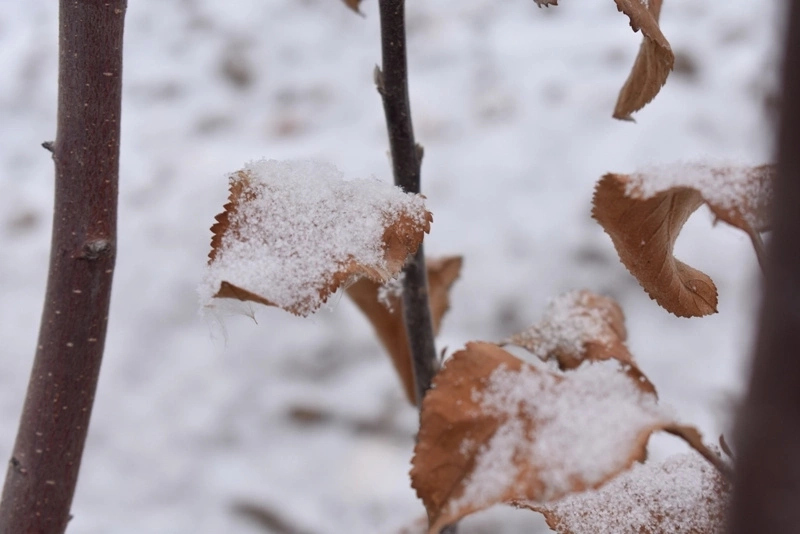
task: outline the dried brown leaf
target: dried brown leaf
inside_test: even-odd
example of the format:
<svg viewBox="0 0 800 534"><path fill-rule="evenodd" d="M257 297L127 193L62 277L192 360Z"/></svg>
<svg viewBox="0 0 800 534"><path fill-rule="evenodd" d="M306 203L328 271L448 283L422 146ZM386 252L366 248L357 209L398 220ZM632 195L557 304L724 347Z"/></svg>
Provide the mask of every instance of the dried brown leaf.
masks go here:
<svg viewBox="0 0 800 534"><path fill-rule="evenodd" d="M670 426L672 422L657 405L655 397L636 376L626 373L623 365L614 361L587 363L575 370L558 372L525 363L495 345L475 342L453 356L435 378L433 388L424 399L421 415L421 426L411 472L412 484L428 510L431 534L467 515L499 503L530 501L540 503L560 498L567 494L596 487L644 457L646 443L652 431Z"/></svg>
<svg viewBox="0 0 800 534"><path fill-rule="evenodd" d="M382 285L368 278L362 278L347 288L347 293L371 322L381 342L391 358L403 385L407 398L412 404L416 404L416 396L410 351L403 321L402 300L399 294L388 294L386 299L379 299ZM429 258L426 260L429 297L434 334L438 333L443 316L449 308L449 290L459 276L463 261L462 257Z"/></svg>
<svg viewBox="0 0 800 534"><path fill-rule="evenodd" d="M620 306L614 299L584 290L569 292L554 299L550 302L540 322L524 331L514 335L506 343L522 347L543 360L555 359L563 370L577 367L585 360L595 361L613 358L625 363L633 365L633 358L625 344L627 334L624 315Z"/></svg>
<svg viewBox="0 0 800 534"><path fill-rule="evenodd" d="M632 29L636 31L642 29L643 41L630 74L619 94L613 117L622 120L632 120L631 114L641 109L655 97L665 83L674 63L674 56L669 43L661 31L658 24L661 8L662 0L651 0L645 3L640 0L615 0L618 9L628 15Z"/></svg>
<svg viewBox="0 0 800 534"><path fill-rule="evenodd" d="M280 307L295 314L305 316L317 309L338 288L363 276L382 283L397 275L409 254L413 254L430 228L432 216L424 207L422 197L405 194L392 186L371 181L342 181L329 179L341 175L333 167L311 162L286 162L260 161L252 164L231 176L229 200L213 226L208 270L202 288L209 298L229 298Z"/></svg>
<svg viewBox="0 0 800 534"><path fill-rule="evenodd" d="M359 8L362 1L363 0L342 0L348 8L349 8L356 13L360 15L362 15L362 14Z"/></svg>
<svg viewBox="0 0 800 534"><path fill-rule="evenodd" d="M687 317L708 315L717 312L717 289L710 277L676 259L673 254L675 242L683 225L692 213L703 204L707 204L717 218L745 231L752 239L760 241L758 231L769 226L767 217L774 166L764 166L749 168L713 167L693 165L632 175L607 174L599 181L594 194L592 215L610 236L622 262L637 279L647 293L663 307L678 316Z"/></svg>

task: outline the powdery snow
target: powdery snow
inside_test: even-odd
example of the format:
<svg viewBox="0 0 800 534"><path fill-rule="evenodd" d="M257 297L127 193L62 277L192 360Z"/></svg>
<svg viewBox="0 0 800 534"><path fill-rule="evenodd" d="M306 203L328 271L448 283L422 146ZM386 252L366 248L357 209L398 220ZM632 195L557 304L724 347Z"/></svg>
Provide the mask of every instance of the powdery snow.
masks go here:
<svg viewBox="0 0 800 534"><path fill-rule="evenodd" d="M540 322L514 337L514 343L523 346L536 356L543 360L558 352L565 352L576 355L582 354L585 343L592 341L605 344L611 344L613 340L608 325L609 318L603 309L590 305L591 294L583 291L571 291L550 300L543 316Z"/></svg>
<svg viewBox="0 0 800 534"><path fill-rule="evenodd" d="M394 311L394 300L402 297L403 287L403 282L405 278L405 272L401 272L396 277L389 280L378 289L377 299L388 311Z"/></svg>
<svg viewBox="0 0 800 534"><path fill-rule="evenodd" d="M641 533L692 534L700 532L707 534L723 532L723 522L726 512L728 495L727 484L716 469L698 454L691 452L671 456L662 463L638 464L597 490L570 495L548 507L551 513L560 520L557 532L568 532L572 534L637 534Z"/></svg>
<svg viewBox="0 0 800 534"><path fill-rule="evenodd" d="M423 196L407 194L397 187L373 179L345 181L341 172L331 165L319 162L262 160L247 164L243 172L250 177L254 199L241 203L231 217L230 226L238 231L226 233L216 257L209 265L199 291L202 303L209 306L223 281L252 292L283 308L290 308L303 315L313 312L321 303L321 295L335 273L352 261L384 271L388 268L384 256L383 235L387 226L402 216L410 216L416 223L424 224L426 215Z"/></svg>
<svg viewBox="0 0 800 534"><path fill-rule="evenodd" d="M701 163L682 163L650 167L631 175L626 187L626 196L648 199L673 187L689 187L697 190L707 202L727 211L731 210L741 213L749 225L756 230L763 230L768 227L767 208L771 202L772 194L771 180L756 179L757 173L771 172L748 166L738 165L712 165Z"/></svg>
<svg viewBox="0 0 800 534"><path fill-rule="evenodd" d="M577 479L589 486L595 485L622 468L630 459L634 444L641 433L671 420L667 411L658 406L654 397L641 392L616 361L587 362L577 369L558 375L525 367L519 373L501 367L492 373L485 390L473 393L483 412L498 417L508 417L477 458L476 465L462 496L450 505L456 510L469 504L490 503L500 499L505 489L513 485L517 475L519 461L530 463L544 487L544 502L573 488ZM533 435L526 436L522 419L534 420Z"/></svg>

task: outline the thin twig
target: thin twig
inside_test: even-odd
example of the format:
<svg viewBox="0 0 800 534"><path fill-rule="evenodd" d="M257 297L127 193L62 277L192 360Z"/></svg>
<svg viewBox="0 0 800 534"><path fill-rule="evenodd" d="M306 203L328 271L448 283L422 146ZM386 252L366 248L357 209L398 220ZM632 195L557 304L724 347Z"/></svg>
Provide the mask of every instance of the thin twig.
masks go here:
<svg viewBox="0 0 800 534"><path fill-rule="evenodd" d="M404 0L379 0L381 31L382 57L383 70L376 67L374 74L376 86L382 97L390 144L395 184L407 192L420 193L420 168L423 151L415 142L408 93L405 22L404 17ZM403 312L410 349L412 354L418 407L430 386L437 369L437 360L428 298L427 279L423 247L421 246L405 268L403 295Z"/></svg>
<svg viewBox="0 0 800 534"><path fill-rule="evenodd" d="M382 97L390 144L395 184L407 192L420 193L420 168L424 150L415 142L409 101L404 6L405 0L379 0L383 70L376 67L374 77L377 88ZM421 408L424 395L431 386L438 364L428 295L427 278L423 245L404 268L405 275L403 283L403 310L406 332L412 357L417 400L417 405ZM442 530L442 534L456 534L456 525L449 525Z"/></svg>
<svg viewBox="0 0 800 534"><path fill-rule="evenodd" d="M61 0L59 8L59 77L57 133L54 145L43 145L52 152L56 170L54 216L48 281L36 355L0 505L0 532L4 534L29 533L60 534L66 529L87 433L105 341L112 277L115 262L123 31L126 0Z"/></svg>

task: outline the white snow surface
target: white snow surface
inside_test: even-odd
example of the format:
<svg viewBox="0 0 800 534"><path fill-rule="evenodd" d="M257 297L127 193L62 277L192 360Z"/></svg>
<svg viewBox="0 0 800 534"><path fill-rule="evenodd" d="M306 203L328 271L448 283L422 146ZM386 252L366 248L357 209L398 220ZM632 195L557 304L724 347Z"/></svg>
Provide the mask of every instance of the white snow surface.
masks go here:
<svg viewBox="0 0 800 534"><path fill-rule="evenodd" d="M264 533L232 510L232 503L243 499L269 508L299 530L324 534L394 532L425 514L407 479L416 419L368 322L346 298L310 319L300 319L278 309L252 307L257 323L246 316L224 317L224 332L198 316L196 288L206 267L211 224L227 198L227 175L252 159L314 159L330 162L348 176L390 178L386 128L371 72L380 61L377 1L364 0L361 18L335 0L130 1L126 19L118 257L104 362L69 530L70 534ZM662 11L661 25L679 60L661 94L629 123L611 120L612 109L641 43L611 0L563 2L546 10L527 0L410 0L407 5L411 105L417 139L425 148L421 185L435 220L424 247L429 256L460 254L466 258L438 344L455 351L470 339L501 340L533 323L553 295L581 287L615 297L626 311L630 351L681 420L697 424L710 441L729 428L733 403L743 391L761 277L748 238L740 231L722 226L711 232L712 217L700 210L683 228L675 253L712 276L720 291L719 315L690 320L673 317L650 300L618 260L610 240L589 216L594 182L607 172L629 173L648 165L684 161L763 163L772 157L771 108L782 29L783 2L667 0ZM0 459L9 459L33 357L45 287L52 208L53 162L39 144L56 136L57 3L2 1L0 9L0 311ZM461 532L547 532L534 513L495 509L465 522ZM649 448L653 459L684 449L676 440L656 439Z"/></svg>
<svg viewBox="0 0 800 534"><path fill-rule="evenodd" d="M654 395L643 392L615 360L596 362L585 362L576 370L563 373L548 372L526 366L519 372L500 367L491 374L485 388L472 394L483 413L506 420L479 453L462 495L450 505L455 511L466 506L482 506L501 499L504 492L515 485L520 462L532 466L543 492L541 502L546 502L569 491L577 480L592 487L624 468L638 449L638 436L658 426L670 424L672 414L658 405ZM527 433L524 421L533 422L533 430Z"/></svg>
<svg viewBox="0 0 800 534"><path fill-rule="evenodd" d="M211 306L223 280L253 293L284 309L306 316L316 310L328 295L336 273L347 272L352 262L383 275L387 281L393 274L385 258L383 237L386 229L404 218L422 230L426 225L427 213L422 196L407 193L391 184L373 179L344 180L343 174L332 165L313 161L290 161L260 160L246 164L242 171L247 181L243 197L228 216L229 226L198 290L202 306ZM242 180L236 172L230 182Z"/></svg>

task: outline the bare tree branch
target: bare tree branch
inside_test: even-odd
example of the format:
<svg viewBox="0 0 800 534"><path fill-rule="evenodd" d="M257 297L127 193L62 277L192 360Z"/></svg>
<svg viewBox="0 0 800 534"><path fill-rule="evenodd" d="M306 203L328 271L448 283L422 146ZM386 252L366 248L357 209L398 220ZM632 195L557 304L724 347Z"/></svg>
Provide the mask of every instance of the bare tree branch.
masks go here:
<svg viewBox="0 0 800 534"><path fill-rule="evenodd" d="M126 0L61 0L59 19L59 76L57 140L44 148L52 149L56 173L53 231L47 289L36 355L0 506L0 533L62 533L66 529L91 413L105 341L112 277L115 263L123 32Z"/></svg>
<svg viewBox="0 0 800 534"><path fill-rule="evenodd" d="M382 97L389 137L395 183L407 192L420 193L420 170L423 148L415 143L409 103L404 5L404 0L379 0L383 70L376 68L375 73L376 86ZM437 369L437 358L428 297L427 278L423 248L421 245L413 259L406 264L403 292L403 312L413 363L418 406L429 388Z"/></svg>

